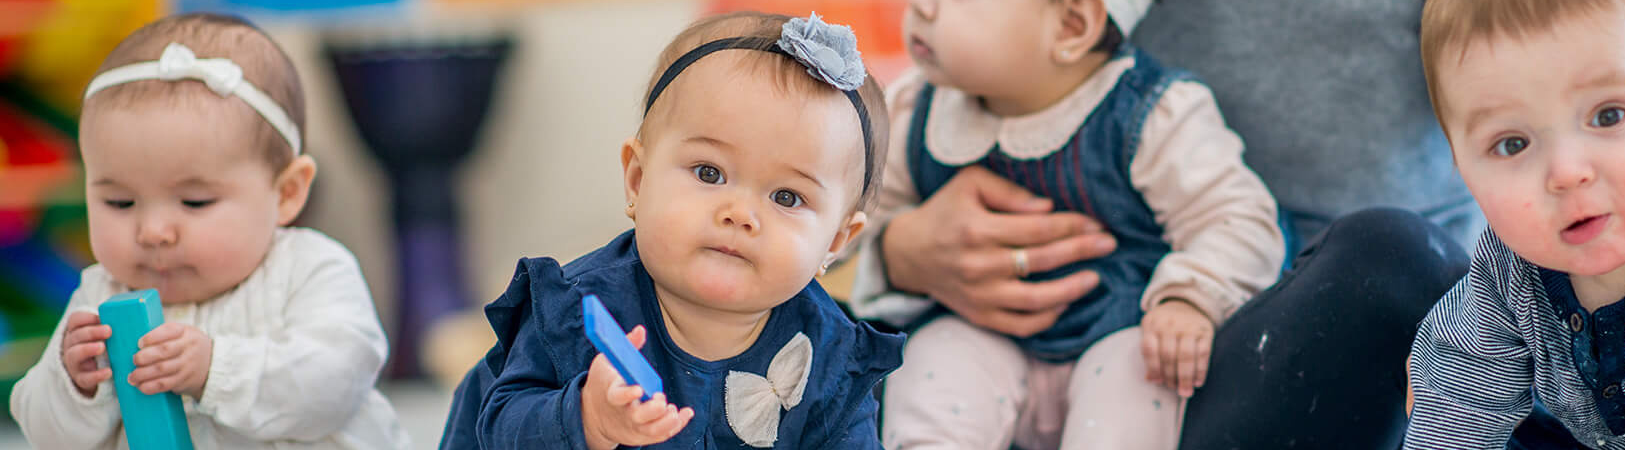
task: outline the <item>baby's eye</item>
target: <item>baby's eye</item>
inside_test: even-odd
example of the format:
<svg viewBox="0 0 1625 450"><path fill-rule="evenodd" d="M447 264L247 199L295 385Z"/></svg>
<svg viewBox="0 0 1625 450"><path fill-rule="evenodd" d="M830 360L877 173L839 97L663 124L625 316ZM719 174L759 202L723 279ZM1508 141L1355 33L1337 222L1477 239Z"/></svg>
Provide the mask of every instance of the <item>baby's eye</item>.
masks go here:
<svg viewBox="0 0 1625 450"><path fill-rule="evenodd" d="M1497 141L1490 149L1491 153L1500 156L1514 156L1526 149L1529 144L1527 139L1520 137L1509 137Z"/></svg>
<svg viewBox="0 0 1625 450"><path fill-rule="evenodd" d="M694 175L701 181L708 184L723 184L725 180L720 170L713 166L706 164L701 164L693 168Z"/></svg>
<svg viewBox="0 0 1625 450"><path fill-rule="evenodd" d="M792 208L800 206L804 203L802 198L797 194L788 190L781 189L773 193L772 198L774 202L783 207Z"/></svg>
<svg viewBox="0 0 1625 450"><path fill-rule="evenodd" d="M193 209L200 209L214 204L217 200L211 199L207 200L183 200L182 203L187 207Z"/></svg>
<svg viewBox="0 0 1625 450"><path fill-rule="evenodd" d="M1625 119L1625 109L1617 107L1608 107L1598 111L1591 121L1590 126L1605 128L1615 126Z"/></svg>
<svg viewBox="0 0 1625 450"><path fill-rule="evenodd" d="M133 206L134 202L133 200L105 200L104 202L106 205L115 209L127 209Z"/></svg>

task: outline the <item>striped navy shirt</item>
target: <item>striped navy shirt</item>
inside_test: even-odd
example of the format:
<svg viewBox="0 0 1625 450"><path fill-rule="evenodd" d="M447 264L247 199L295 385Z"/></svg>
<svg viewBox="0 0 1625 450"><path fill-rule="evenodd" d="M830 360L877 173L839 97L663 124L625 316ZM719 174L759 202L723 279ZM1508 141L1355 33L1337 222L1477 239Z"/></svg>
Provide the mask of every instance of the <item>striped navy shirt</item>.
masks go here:
<svg viewBox="0 0 1625 450"><path fill-rule="evenodd" d="M1406 449L1504 449L1515 426L1530 413L1535 394L1583 445L1601 449L1625 450L1625 438L1610 431L1609 422L1625 423L1625 417L1606 417L1601 411L1619 411L1612 401L1625 401L1625 395L1616 396L1620 380L1598 379L1577 368L1576 351L1616 346L1599 344L1593 348L1583 309L1576 316L1570 305L1549 295L1541 269L1513 253L1493 232L1486 231L1475 252L1469 273L1443 297L1422 322L1412 349L1409 378L1416 399L1404 445ZM1604 333L1603 339L1618 339L1618 334ZM1605 355L1607 359L1625 355Z"/></svg>

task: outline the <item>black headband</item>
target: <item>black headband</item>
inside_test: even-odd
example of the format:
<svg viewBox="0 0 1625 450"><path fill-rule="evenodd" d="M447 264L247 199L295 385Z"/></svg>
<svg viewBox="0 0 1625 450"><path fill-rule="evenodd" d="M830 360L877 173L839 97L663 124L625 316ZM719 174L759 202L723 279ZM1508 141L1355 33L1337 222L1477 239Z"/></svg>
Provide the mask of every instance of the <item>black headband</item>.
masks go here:
<svg viewBox="0 0 1625 450"><path fill-rule="evenodd" d="M646 116L661 93L683 70L704 56L721 50L738 49L760 50L782 55L801 64L806 65L779 46L777 40L763 37L730 37L709 42L686 53L680 57L667 68L652 89L646 102L645 111ZM865 156L865 164L863 188L860 192L860 202L864 198L863 194L869 191L873 175L870 165L875 151L872 140L872 132L868 112L857 89L840 89L856 108L862 131Z"/></svg>

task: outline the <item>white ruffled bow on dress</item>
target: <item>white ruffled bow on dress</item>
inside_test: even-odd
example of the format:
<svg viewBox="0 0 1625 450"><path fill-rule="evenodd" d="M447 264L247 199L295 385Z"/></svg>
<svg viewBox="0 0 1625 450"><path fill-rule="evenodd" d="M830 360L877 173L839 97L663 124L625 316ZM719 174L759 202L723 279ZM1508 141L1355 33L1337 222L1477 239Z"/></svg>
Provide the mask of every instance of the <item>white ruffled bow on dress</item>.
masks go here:
<svg viewBox="0 0 1625 450"><path fill-rule="evenodd" d="M801 402L812 367L813 349L809 338L799 331L771 360L766 377L748 372L729 371L725 383L725 416L731 428L745 443L754 447L769 448L776 442L781 414L795 407Z"/></svg>

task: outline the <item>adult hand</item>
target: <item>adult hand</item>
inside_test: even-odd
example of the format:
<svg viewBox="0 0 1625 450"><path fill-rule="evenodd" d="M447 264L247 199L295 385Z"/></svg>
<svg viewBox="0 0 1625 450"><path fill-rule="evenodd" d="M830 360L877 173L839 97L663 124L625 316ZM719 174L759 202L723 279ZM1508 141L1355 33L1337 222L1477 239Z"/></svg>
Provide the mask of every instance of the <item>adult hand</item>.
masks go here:
<svg viewBox="0 0 1625 450"><path fill-rule="evenodd" d="M1076 212L1052 212L1053 201L1039 197L983 168L974 166L963 169L915 210L899 214L888 225L881 242L890 284L900 290L925 294L973 324L1008 335L1027 337L1049 328L1070 303L1091 291L1099 282L1098 274L1085 270L1054 280L1027 283L1020 278L1028 273L1047 271L1078 261L1104 256L1115 250L1115 241L1098 222Z"/></svg>

